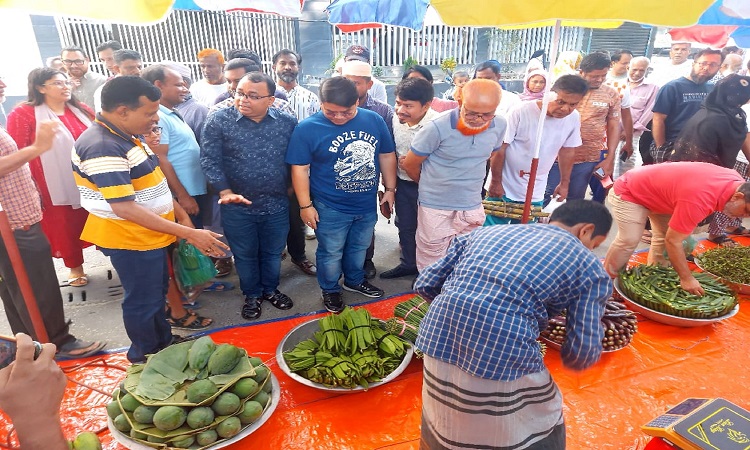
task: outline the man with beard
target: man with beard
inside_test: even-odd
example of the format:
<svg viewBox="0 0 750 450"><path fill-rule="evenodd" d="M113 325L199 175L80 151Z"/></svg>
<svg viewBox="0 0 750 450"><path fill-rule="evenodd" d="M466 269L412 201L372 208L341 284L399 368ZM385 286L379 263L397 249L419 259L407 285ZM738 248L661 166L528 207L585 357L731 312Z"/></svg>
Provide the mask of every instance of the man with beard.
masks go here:
<svg viewBox="0 0 750 450"><path fill-rule="evenodd" d="M721 66L721 51L707 48L698 52L695 57L690 74L665 84L658 92L653 109L653 123L652 127L653 139L650 150L652 156L657 163L664 161L665 156L671 152L675 140L685 124L700 108L701 104L713 87L708 81L715 76Z"/></svg>
<svg viewBox="0 0 750 450"><path fill-rule="evenodd" d="M225 60L223 54L218 50L211 48L207 48L200 51L197 55L200 68L204 78L192 84L190 91L193 97L200 103L208 107L212 106L216 98L227 90L227 83L224 77L224 66Z"/></svg>
<svg viewBox="0 0 750 450"><path fill-rule="evenodd" d="M409 150L416 133L440 114L431 108L431 103L434 97L434 89L431 82L421 78L406 78L399 82L395 89L396 103L396 115L393 119L392 123L398 161L396 200L395 207L395 224L399 231L400 261L399 265L380 274L380 278L387 279L398 278L418 274L416 263L416 238L418 207L418 184L410 178L403 168L403 163Z"/></svg>
<svg viewBox="0 0 750 450"><path fill-rule="evenodd" d="M374 298L381 297L385 292L366 281L363 265L366 251L371 242L377 216L376 203L381 171L385 192L380 202L382 207L392 208L396 186L396 161L393 142L384 121L376 113L357 107L358 94L354 83L342 77L333 77L323 81L320 86L321 111L298 124L290 140L286 160L291 166L292 180L302 221L316 230L318 245L316 256L318 282L322 291L322 301L328 311L338 313L344 308L339 281L343 273L343 289Z"/></svg>
<svg viewBox="0 0 750 450"><path fill-rule="evenodd" d="M158 114L162 132L160 145L152 150L159 156L159 164L167 180L169 187L180 206L188 213L196 228L202 228L201 211L206 205L207 182L199 164L200 147L191 128L179 114L175 111L175 107L184 101L189 92L182 76L176 71L161 64L148 66L142 73L142 78L150 82L161 91L160 104Z"/></svg>
<svg viewBox="0 0 750 450"><path fill-rule="evenodd" d="M320 110L320 102L317 95L298 84L297 80L302 60L301 56L289 49L282 49L272 56L273 68L278 80L277 89L286 96L291 114L297 118L299 123ZM290 203L289 214L290 227L287 239L287 249L291 257L292 262L305 274L313 276L317 274L317 268L306 256L305 248L307 239L311 240L316 238L314 230L302 222L298 210L297 198L294 192L290 192L289 199Z"/></svg>
<svg viewBox="0 0 750 450"><path fill-rule="evenodd" d="M619 93L614 89L604 83L612 61L606 53L594 52L583 58L580 65L580 73L590 89L579 103L577 109L581 117L581 135L582 145L571 155L561 153L550 171L545 192L545 201L560 193L561 173L565 173L572 164L567 200L581 199L585 197L589 181L596 170L601 168L604 174L602 177L611 176L614 166L614 158L619 141L621 105Z"/></svg>
<svg viewBox="0 0 750 450"><path fill-rule="evenodd" d="M298 77L302 59L300 56L291 50L283 49L273 55L273 69L277 76L278 82L278 86L283 93L285 93L296 118L301 121L314 114L320 110L320 102L317 95L298 84Z"/></svg>
<svg viewBox="0 0 750 450"><path fill-rule="evenodd" d="M73 85L73 95L80 101L93 108L94 106L94 94L98 88L104 84L107 79L102 75L91 71L89 65L90 60L85 54L82 48L76 46L73 46L62 49L61 56L65 69L69 76L69 80Z"/></svg>
<svg viewBox="0 0 750 450"><path fill-rule="evenodd" d="M485 219L482 203L482 187L486 172L486 164L492 153L501 148L506 129L506 119L494 114L501 100L502 91L496 80L474 79L465 85L462 91L463 103L460 107L442 115L426 125L417 133L403 163L403 167L410 178L419 183L416 264L419 271L443 257L454 236L467 233L483 224Z"/></svg>

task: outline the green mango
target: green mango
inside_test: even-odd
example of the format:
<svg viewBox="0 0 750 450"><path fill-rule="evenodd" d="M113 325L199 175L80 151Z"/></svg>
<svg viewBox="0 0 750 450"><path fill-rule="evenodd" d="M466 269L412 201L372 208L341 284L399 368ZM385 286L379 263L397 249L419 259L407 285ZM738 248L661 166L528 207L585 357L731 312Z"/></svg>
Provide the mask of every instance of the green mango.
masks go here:
<svg viewBox="0 0 750 450"><path fill-rule="evenodd" d="M219 390L216 384L206 378L205 380L198 380L189 385L186 391L186 395L189 402L197 404L215 395Z"/></svg>
<svg viewBox="0 0 750 450"><path fill-rule="evenodd" d="M193 429L197 429L205 427L210 425L214 421L215 415L213 409L209 407L195 407L188 413L187 418L187 423L189 427Z"/></svg>
<svg viewBox="0 0 750 450"><path fill-rule="evenodd" d="M209 336L203 336L195 341L188 352L188 361L189 367L199 371L204 368L207 364L211 355L216 350L216 345Z"/></svg>
<svg viewBox="0 0 750 450"><path fill-rule="evenodd" d="M258 383L254 379L250 378L243 378L236 382L229 391L243 399L255 394L259 388Z"/></svg>
<svg viewBox="0 0 750 450"><path fill-rule="evenodd" d="M106 407L108 416L112 419L114 419L119 415L123 413L123 412L118 402L113 400L109 403L108 403Z"/></svg>
<svg viewBox="0 0 750 450"><path fill-rule="evenodd" d="M218 375L230 372L239 362L243 355L242 350L230 344L223 344L218 346L209 358L207 366L210 374L213 375Z"/></svg>
<svg viewBox="0 0 750 450"><path fill-rule="evenodd" d="M241 402L240 398L236 395L230 392L224 392L216 398L211 406L214 412L218 415L229 415L233 414L239 410Z"/></svg>
<svg viewBox="0 0 750 450"><path fill-rule="evenodd" d="M263 411L263 406L256 401L252 400L245 402L243 409L237 416L240 420L243 425L249 424L255 421L262 415Z"/></svg>
<svg viewBox="0 0 750 450"><path fill-rule="evenodd" d="M210 429L199 433L196 436L196 440L199 445L203 446L207 446L212 444L218 440L218 434L214 429Z"/></svg>
<svg viewBox="0 0 750 450"><path fill-rule="evenodd" d="M131 430L131 426L128 420L124 414L119 414L113 421L115 428L121 432L127 433Z"/></svg>
<svg viewBox="0 0 750 450"><path fill-rule="evenodd" d="M89 432L82 432L77 436L73 442L73 450L102 450L102 446L100 441L98 437L95 433Z"/></svg>
<svg viewBox="0 0 750 450"><path fill-rule="evenodd" d="M151 406L141 405L133 411L134 418L138 423L145 424L152 424L154 415L159 408L155 406Z"/></svg>
<svg viewBox="0 0 750 450"><path fill-rule="evenodd" d="M187 414L183 408L176 406L169 405L160 407L153 416L153 423L159 430L166 431L171 431L177 429L185 423L187 416Z"/></svg>
<svg viewBox="0 0 750 450"><path fill-rule="evenodd" d="M141 405L141 404L133 395L128 393L123 396L120 400L120 403L123 409L128 412L133 412L137 407Z"/></svg>
<svg viewBox="0 0 750 450"><path fill-rule="evenodd" d="M233 416L226 419L219 423L216 429L218 436L227 439L233 437L238 434L242 427L242 425L239 418Z"/></svg>

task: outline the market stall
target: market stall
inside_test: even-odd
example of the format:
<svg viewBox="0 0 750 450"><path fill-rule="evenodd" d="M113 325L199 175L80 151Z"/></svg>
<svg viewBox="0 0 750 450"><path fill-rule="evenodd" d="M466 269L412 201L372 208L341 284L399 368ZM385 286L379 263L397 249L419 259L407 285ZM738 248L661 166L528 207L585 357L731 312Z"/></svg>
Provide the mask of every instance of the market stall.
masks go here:
<svg viewBox="0 0 750 450"><path fill-rule="evenodd" d="M630 345L619 351L604 354L600 362L585 372L575 372L563 368L557 351L550 350L544 359L564 396L569 449L643 449L650 440L639 427L688 397L724 398L742 406L750 405L750 394L745 387L750 381L750 376L744 368L745 343L750 337L750 310L744 297L740 303L740 311L734 317L712 325L692 328L670 326L639 318L638 331ZM415 358L402 374L392 382L363 392L350 394L330 393L302 385L285 375L279 368L274 358L278 344L290 329L321 314L303 316L219 330L209 334L216 343L232 343L263 359L278 380L281 394L277 407L267 422L249 436L226 448L315 449L418 449L421 400L421 362ZM108 395L126 375L122 369L128 365L123 353L115 353L102 358L64 363L63 367L70 370L84 363L94 364L70 372L69 376L78 382L99 388L101 393L73 383L69 384L62 408L62 415L67 436L72 439L81 430L97 431L106 429ZM376 318L392 317L394 305L412 296L404 295L363 304ZM106 449L121 449L107 431L103 431L100 435ZM11 427L3 417L0 429L0 443L5 443ZM645 262L645 252L633 256L633 262ZM700 243L699 252L713 244Z"/></svg>

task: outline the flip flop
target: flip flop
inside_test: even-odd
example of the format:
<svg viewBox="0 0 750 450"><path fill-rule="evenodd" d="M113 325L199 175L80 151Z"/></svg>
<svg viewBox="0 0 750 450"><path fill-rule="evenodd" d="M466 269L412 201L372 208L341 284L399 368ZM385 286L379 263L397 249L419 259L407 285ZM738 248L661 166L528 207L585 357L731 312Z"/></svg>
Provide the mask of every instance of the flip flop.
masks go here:
<svg viewBox="0 0 750 450"><path fill-rule="evenodd" d="M106 342L95 341L93 342L86 342L80 339L76 339L61 346L58 350L54 359L59 361L72 359L85 358L97 354L106 346Z"/></svg>
<svg viewBox="0 0 750 450"><path fill-rule="evenodd" d="M82 287L87 285L88 283L87 275L81 275L83 276L69 278L65 284L64 283L65 286L78 287Z"/></svg>
<svg viewBox="0 0 750 450"><path fill-rule="evenodd" d="M167 307L167 320L172 328L191 331L203 330L210 327L213 323L213 319L201 316L192 311L187 311L185 315L179 319L172 316L171 308Z"/></svg>
<svg viewBox="0 0 750 450"><path fill-rule="evenodd" d="M235 287L231 282L221 281L215 281L203 289L203 291L212 292L220 292L233 290Z"/></svg>

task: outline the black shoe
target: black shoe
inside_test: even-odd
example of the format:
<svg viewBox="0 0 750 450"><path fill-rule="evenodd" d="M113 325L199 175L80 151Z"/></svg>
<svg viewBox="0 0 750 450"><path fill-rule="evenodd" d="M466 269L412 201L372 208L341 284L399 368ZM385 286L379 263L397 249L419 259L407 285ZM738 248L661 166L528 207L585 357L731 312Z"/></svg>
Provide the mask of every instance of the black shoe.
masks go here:
<svg viewBox="0 0 750 450"><path fill-rule="evenodd" d="M381 289L376 287L371 284L365 279L361 284L355 286L351 286L344 283L343 288L348 291L355 292L359 293L365 296L373 298L378 298L384 296L384 291Z"/></svg>
<svg viewBox="0 0 750 450"><path fill-rule="evenodd" d="M377 271L374 264L372 260L366 260L363 268L365 272L365 278L368 279L372 279L376 276L377 272Z"/></svg>
<svg viewBox="0 0 750 450"><path fill-rule="evenodd" d="M399 265L394 268L381 273L380 276L381 279L391 279L403 277L416 275L418 272L416 268L410 269L403 265Z"/></svg>
<svg viewBox="0 0 750 450"><path fill-rule="evenodd" d="M333 313L337 313L342 312L345 306L342 299L342 295L340 292L328 293L322 293L322 298L323 304L326 310Z"/></svg>
<svg viewBox="0 0 750 450"><path fill-rule="evenodd" d="M306 274L314 277L317 273L316 267L309 259L305 258L296 262L293 258L292 263L294 264L302 271Z"/></svg>
<svg viewBox="0 0 750 450"><path fill-rule="evenodd" d="M272 304L275 308L282 310L288 310L294 306L292 299L285 294L281 293L279 290L275 290L275 292L271 294L263 294L263 300L268 302Z"/></svg>
<svg viewBox="0 0 750 450"><path fill-rule="evenodd" d="M255 297L246 297L245 302L242 308L241 313L243 319L247 320L251 320L258 319L261 314L261 307L262 299Z"/></svg>

